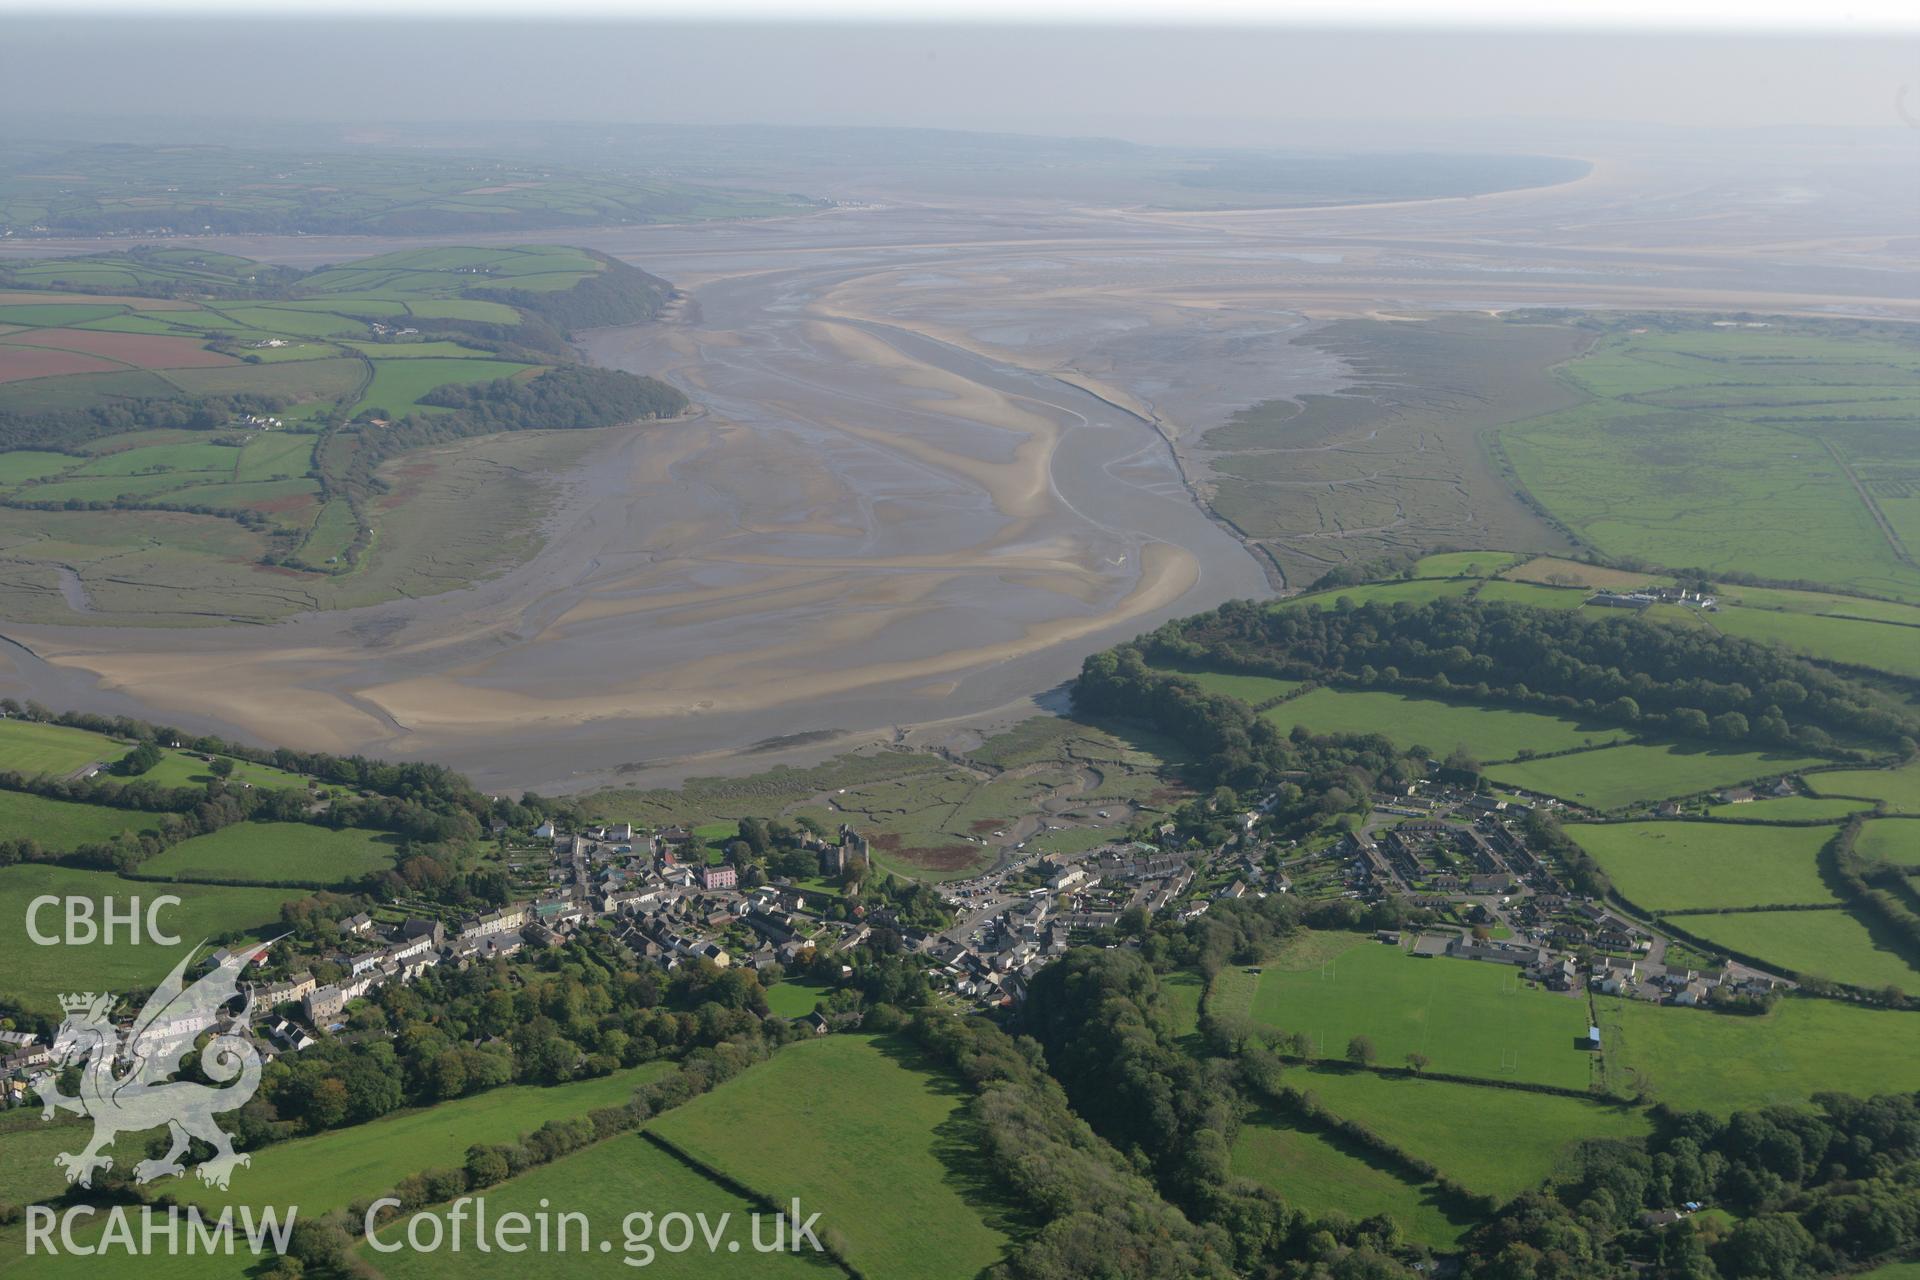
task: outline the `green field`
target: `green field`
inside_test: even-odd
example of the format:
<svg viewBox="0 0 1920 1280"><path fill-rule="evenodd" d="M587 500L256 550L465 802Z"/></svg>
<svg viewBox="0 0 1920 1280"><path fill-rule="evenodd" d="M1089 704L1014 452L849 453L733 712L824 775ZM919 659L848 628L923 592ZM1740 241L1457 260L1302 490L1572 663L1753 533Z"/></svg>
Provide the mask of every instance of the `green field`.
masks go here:
<svg viewBox="0 0 1920 1280"><path fill-rule="evenodd" d="M845 1273L812 1252L759 1253L753 1250L751 1217L759 1207L712 1181L641 1136L624 1134L487 1189L486 1200L489 1216L519 1211L535 1221L542 1210L586 1214L590 1223L590 1252L580 1254L578 1228L568 1238L568 1254L553 1247L540 1255L543 1273L572 1277L652 1275L718 1280L777 1280L840 1277ZM390 1280L435 1280L439 1278L525 1280L530 1270L526 1257L494 1251L379 1252L363 1244L357 1256ZM636 1246L629 1255L626 1232L628 1214L650 1212L657 1221L668 1213L701 1214L716 1232L723 1217L729 1222L725 1241L738 1244L738 1250L709 1253L697 1229L695 1248L679 1254L660 1250L655 1235L651 1257ZM405 1225L395 1222L380 1233L383 1243L406 1245ZM762 1240L772 1241L774 1229L770 1222L762 1227ZM612 1242L611 1252L598 1252L602 1240ZM816 1230L833 1219L824 1216Z"/></svg>
<svg viewBox="0 0 1920 1280"><path fill-rule="evenodd" d="M242 447L234 478L237 483L303 476L311 465L316 436L288 431L271 431L257 434Z"/></svg>
<svg viewBox="0 0 1920 1280"><path fill-rule="evenodd" d="M1235 698L1254 705L1291 695L1303 682L1258 675L1201 670L1181 667L1168 667L1163 669L1191 681L1208 692Z"/></svg>
<svg viewBox="0 0 1920 1280"><path fill-rule="evenodd" d="M1801 822L1806 821L1836 821L1854 813L1873 808L1871 802L1803 796L1761 799L1744 803L1712 803L1706 806L1705 815L1713 820L1738 823Z"/></svg>
<svg viewBox="0 0 1920 1280"><path fill-rule="evenodd" d="M510 325L520 323L520 315L511 307L502 303L473 299L413 300L406 304L407 312L418 318L469 320Z"/></svg>
<svg viewBox="0 0 1920 1280"><path fill-rule="evenodd" d="M1777 321L1756 329L1698 326L1613 331L1564 370L1568 381L1592 397L1584 404L1503 429L1498 440L1521 485L1600 553L1670 566L1743 571L1776 579L1809 581L1905 599L1920 599L1920 571L1913 567L1912 531L1890 509L1884 529L1868 504L1879 491L1892 503L1920 455L1910 427L1920 387L1920 352L1910 342L1873 335L1833 332L1811 322ZM1749 618L1731 626L1765 626Z"/></svg>
<svg viewBox="0 0 1920 1280"><path fill-rule="evenodd" d="M141 776L160 785L174 787L201 787L216 779L207 759L197 753L169 748L163 751L161 760ZM305 788L309 782L305 777L272 766L230 757L233 768L227 779L230 785L249 785L266 788Z"/></svg>
<svg viewBox="0 0 1920 1280"><path fill-rule="evenodd" d="M1920 993L1920 972L1886 941L1849 912L1835 911L1730 913L1684 917L1674 922L1715 944L1798 973L1874 989L1889 985Z"/></svg>
<svg viewBox="0 0 1920 1280"><path fill-rule="evenodd" d="M1835 663L1878 670L1906 677L1920 677L1920 627L1819 615L1734 607L1721 610L1711 616L1711 623L1720 632L1775 644L1804 656Z"/></svg>
<svg viewBox="0 0 1920 1280"><path fill-rule="evenodd" d="M82 463L68 474L76 476L108 476L125 477L157 471L232 473L241 451L233 446L207 443L172 443L124 449L102 455Z"/></svg>
<svg viewBox="0 0 1920 1280"><path fill-rule="evenodd" d="M1852 1280L1920 1280L1920 1261L1890 1263L1855 1275Z"/></svg>
<svg viewBox="0 0 1920 1280"><path fill-rule="evenodd" d="M541 373L548 359L523 360L513 344L447 325L473 321L512 326L527 312L568 324L576 303L555 293L603 275L591 305L636 321L656 312L667 294L660 281L565 245L406 250L292 277L226 254L174 255L158 250L0 263L0 308L11 298L41 305L22 289L123 287L167 296L75 300L82 311L24 311L19 318L85 323L67 345L127 366L124 370L34 377L0 383L0 413L100 410L138 399L189 401L216 396L272 397L265 425L234 405L206 405L221 415L188 429L131 430L103 436L55 425L63 435L21 438L33 448L0 456L0 539L0 611L19 623L204 626L434 594L492 575L532 554L551 495L539 479L587 451L592 438L501 443L462 418L459 442L392 460L376 479L362 465L377 427L358 425L321 435L337 418L376 408L395 418L446 411L418 401L435 387ZM0 340L10 370L33 369L46 357L27 331L6 326ZM551 329L529 346L552 346Z"/></svg>
<svg viewBox="0 0 1920 1280"><path fill-rule="evenodd" d="M57 1123L43 1122L37 1099L29 1107L0 1113L0 1204L20 1206L52 1198L69 1189L62 1170L52 1162L56 1152L77 1150L90 1134L92 1125L84 1119L62 1119Z"/></svg>
<svg viewBox="0 0 1920 1280"><path fill-rule="evenodd" d="M696 1159L779 1203L796 1196L841 1240L848 1260L870 1276L974 1275L998 1261L1010 1243L1003 1208L991 1197L972 1162L978 1148L963 1111L969 1094L900 1042L861 1036L835 1035L787 1046L768 1062L652 1122L651 1130Z"/></svg>
<svg viewBox="0 0 1920 1280"><path fill-rule="evenodd" d="M168 1254L163 1249L140 1260L139 1280L258 1280L264 1260L247 1252L245 1243L236 1243L236 1255L193 1253ZM0 1227L0 1275L12 1280L87 1280L100 1275L100 1257L62 1251L53 1255L28 1256L25 1226ZM98 1243L105 1230L105 1223L97 1218L76 1223L74 1239L83 1245Z"/></svg>
<svg viewBox="0 0 1920 1280"><path fill-rule="evenodd" d="M1299 608L1305 607L1338 608L1342 599L1349 601L1355 607L1371 603L1381 604L1402 603L1424 604L1441 598L1466 594L1476 586L1476 581L1461 579L1417 579L1404 581L1394 581L1328 589L1320 592L1287 598L1274 607Z"/></svg>
<svg viewBox="0 0 1920 1280"><path fill-rule="evenodd" d="M1366 1034L1374 1041L1380 1063L1398 1066L1411 1051L1427 1054L1433 1070L1492 1079L1518 1079L1583 1090L1591 1083L1592 1055L1574 1048L1574 1042L1588 1027L1584 1002L1524 986L1515 966L1446 958L1416 958L1394 947L1366 941L1346 950L1330 962L1303 969L1263 968L1253 997L1251 1015L1256 1022L1292 1033L1303 1032L1314 1041L1319 1056L1341 1058L1352 1035Z"/></svg>
<svg viewBox="0 0 1920 1280"><path fill-rule="evenodd" d="M1453 1251L1472 1222L1448 1218L1436 1201L1435 1188L1417 1186L1346 1151L1324 1134L1299 1127L1273 1113L1243 1120L1231 1151L1231 1172L1276 1190L1287 1203L1317 1218L1337 1214L1355 1221L1381 1213L1391 1214L1409 1240L1436 1251Z"/></svg>
<svg viewBox="0 0 1920 1280"><path fill-rule="evenodd" d="M1903 866L1920 866L1920 821L1896 819L1878 819L1864 823L1854 846L1856 853L1867 860Z"/></svg>
<svg viewBox="0 0 1920 1280"><path fill-rule="evenodd" d="M1699 745L1629 743L1549 759L1501 764L1487 770L1487 776L1499 784L1542 793L1602 811L1699 792L1799 771L1820 762L1817 758L1764 752L1721 750Z"/></svg>
<svg viewBox="0 0 1920 1280"><path fill-rule="evenodd" d="M447 340L431 341L393 342L382 343L349 341L342 345L376 360L440 358L464 359L490 357L492 351Z"/></svg>
<svg viewBox="0 0 1920 1280"><path fill-rule="evenodd" d="M457 235L464 231L509 232L523 228L653 223L789 215L817 207L804 198L671 180L614 159L561 166L546 154L523 159L497 154L206 146L137 148L76 142L33 165L68 177L57 185L32 172L0 172L0 228L18 236L35 226L76 236L201 226L208 210L217 209L227 232ZM180 286L222 284L254 264L230 254L146 247L140 259L94 258L21 264L21 284L80 283L105 289L141 287L161 280ZM526 254L518 272L563 271L577 261L577 251L555 248ZM489 258L459 260L460 250L434 249L391 255L415 270L414 263L493 266ZM707 159L689 147L675 168L700 169Z"/></svg>
<svg viewBox="0 0 1920 1280"><path fill-rule="evenodd" d="M1456 577L1491 577L1513 566L1527 558L1524 553L1495 551L1466 551L1462 552L1443 552L1423 557L1414 565L1413 574L1418 578Z"/></svg>
<svg viewBox="0 0 1920 1280"><path fill-rule="evenodd" d="M70 455L28 450L0 453L0 487L10 487L60 473L73 466L76 460Z"/></svg>
<svg viewBox="0 0 1920 1280"><path fill-rule="evenodd" d="M1401 1149L1428 1161L1468 1189L1504 1200L1540 1183L1552 1172L1571 1143L1588 1138L1638 1139L1648 1134L1648 1118L1641 1112L1555 1095L1326 1068L1289 1072L1286 1085L1313 1094L1328 1111L1365 1125Z"/></svg>
<svg viewBox="0 0 1920 1280"><path fill-rule="evenodd" d="M1920 815L1920 760L1892 770L1840 770L1807 775L1806 782L1815 793L1824 796L1850 796L1883 801L1890 812Z"/></svg>
<svg viewBox="0 0 1920 1280"><path fill-rule="evenodd" d="M351 883L370 873L391 869L402 842L397 835L357 829L332 829L305 823L241 822L177 844L141 865L141 874L184 880L243 880L331 887Z"/></svg>
<svg viewBox="0 0 1920 1280"><path fill-rule="evenodd" d="M469 1146L512 1142L552 1119L584 1116L593 1109L625 1103L635 1089L672 1071L672 1064L658 1061L593 1079L553 1086L509 1085L426 1108L392 1114L370 1122L277 1144L261 1150L225 1193L189 1177L165 1184L169 1194L182 1202L217 1207L224 1204L291 1205L314 1217L388 1190L403 1178L426 1169L460 1165Z"/></svg>
<svg viewBox="0 0 1920 1280"><path fill-rule="evenodd" d="M127 747L103 736L64 726L8 718L0 720L0 769L30 775L45 774L63 776L95 763L116 761L128 751Z"/></svg>
<svg viewBox="0 0 1920 1280"><path fill-rule="evenodd" d="M30 838L47 850L66 851L83 844L105 842L124 832L133 833L153 829L161 815L143 810L131 810L57 800L20 792L0 791L0 835L14 839Z"/></svg>
<svg viewBox="0 0 1920 1280"><path fill-rule="evenodd" d="M23 864L0 868L0 919L15 922L0 937L0 971L7 973L7 994L36 1009L51 1009L58 994L79 990L114 991L149 988L164 978L186 949L227 932L254 930L279 920L280 903L301 895L301 891L218 886L170 885L129 881L106 872L79 870L45 864ZM180 907L163 910L157 921L163 932L179 935L181 946L128 945L123 933L113 945L35 945L22 927L30 900L43 895L92 898L96 921L103 919L101 900L110 896L123 913L136 896L145 904L166 893L182 899ZM63 931L57 908L43 912L38 922L42 933L57 935Z"/></svg>
<svg viewBox="0 0 1920 1280"><path fill-rule="evenodd" d="M1596 996L1610 1089L1628 1090L1633 1068L1643 1072L1655 1098L1679 1109L1702 1109L1720 1113L1775 1104L1805 1105L1816 1091L1838 1091L1863 1096L1920 1088L1920 1017L1829 1000L1788 997L1766 1016L1729 1016L1614 997Z"/></svg>
<svg viewBox="0 0 1920 1280"><path fill-rule="evenodd" d="M1743 606L1746 611L1769 610L1896 623L1920 627L1920 607L1881 599L1824 592L1719 583L1718 597L1723 604Z"/></svg>
<svg viewBox="0 0 1920 1280"><path fill-rule="evenodd" d="M786 979L767 989L766 998L771 1013L789 1018L800 1018L812 1013L816 1005L830 993L831 988L815 982Z"/></svg>
<svg viewBox="0 0 1920 1280"><path fill-rule="evenodd" d="M1775 827L1676 821L1571 825L1566 832L1599 863L1624 898L1650 911L1834 902L1834 895L1821 878L1817 862L1819 850L1835 835L1838 827Z"/></svg>
<svg viewBox="0 0 1920 1280"><path fill-rule="evenodd" d="M1486 582L1476 594L1476 599L1491 602L1504 602L1539 608L1570 610L1582 607L1592 594L1584 588L1566 588L1503 580Z"/></svg>
<svg viewBox="0 0 1920 1280"><path fill-rule="evenodd" d="M1200 1014L1206 983L1198 972L1190 970L1176 970L1160 979L1160 989L1174 1022L1175 1032L1182 1040L1191 1043L1196 1043L1200 1027Z"/></svg>
<svg viewBox="0 0 1920 1280"><path fill-rule="evenodd" d="M1286 731L1299 724L1316 733L1381 734L1403 749L1418 745L1441 757L1463 743L1475 757L1487 760L1510 759L1523 750L1547 752L1624 740L1627 732L1614 726L1579 723L1569 719L1527 711L1484 707L1394 693L1321 687L1267 710L1263 715Z"/></svg>
<svg viewBox="0 0 1920 1280"><path fill-rule="evenodd" d="M455 383L487 381L508 377L535 366L499 360L434 358L412 359L381 358L374 361L374 376L358 403L349 409L352 416L378 409L400 416L418 407L418 399L437 387Z"/></svg>

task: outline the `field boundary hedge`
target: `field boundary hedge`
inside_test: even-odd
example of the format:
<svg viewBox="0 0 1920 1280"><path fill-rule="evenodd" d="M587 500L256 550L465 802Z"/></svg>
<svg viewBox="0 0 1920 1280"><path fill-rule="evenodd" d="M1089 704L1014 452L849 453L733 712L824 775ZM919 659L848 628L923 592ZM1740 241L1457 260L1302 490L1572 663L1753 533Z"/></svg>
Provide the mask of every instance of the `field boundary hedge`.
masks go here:
<svg viewBox="0 0 1920 1280"><path fill-rule="evenodd" d="M1669 909L1660 915L1663 920L1678 916L1682 917L1739 914L1773 913L1786 912L1845 911L1846 903L1836 901L1829 903L1789 904Z"/></svg>
<svg viewBox="0 0 1920 1280"><path fill-rule="evenodd" d="M1592 1091L1540 1082L1491 1078L1427 1069L1416 1071L1410 1067L1385 1064L1359 1064L1340 1059L1310 1057L1275 1049L1275 1056L1286 1063L1356 1073L1362 1072L1392 1078L1428 1079L1448 1083L1568 1097L1587 1101L1604 1100Z"/></svg>
<svg viewBox="0 0 1920 1280"><path fill-rule="evenodd" d="M1857 814L1820 850L1819 857L1822 872L1838 882L1841 895L1850 906L1877 919L1897 936L1903 960L1920 968L1920 917L1891 891L1871 884L1868 877L1878 877L1886 872L1868 870L1854 848L1866 819Z"/></svg>

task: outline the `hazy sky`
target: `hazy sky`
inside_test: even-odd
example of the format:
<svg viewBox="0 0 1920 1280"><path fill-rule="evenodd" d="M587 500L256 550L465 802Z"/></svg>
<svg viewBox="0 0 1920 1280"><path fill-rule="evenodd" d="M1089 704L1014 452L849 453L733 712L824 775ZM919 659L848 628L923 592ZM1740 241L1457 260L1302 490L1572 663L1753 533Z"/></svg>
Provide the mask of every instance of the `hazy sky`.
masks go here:
<svg viewBox="0 0 1920 1280"><path fill-rule="evenodd" d="M1920 35L1570 33L1289 27L1104 28L1089 26L612 23L586 19L542 23L352 19L193 17L42 18L17 14L4 19L0 71L10 109L201 116L244 121L303 119L367 122L470 119L903 125L1058 133L1101 133L1153 142L1310 143L1315 129L1365 121L1404 121L1427 127L1468 120L1592 120L1703 127L1900 126L1920 117Z"/></svg>
<svg viewBox="0 0 1920 1280"><path fill-rule="evenodd" d="M1763 30L1814 30L1859 33L1889 30L1920 30L1920 14L1909 0L1850 0L1839 6L1819 0L1558 0L1546 5L1537 0L916 0L910 5L897 0L545 0L538 15L697 20L916 22L939 21L984 22L1267 26L1324 22L1343 25L1671 28L1704 28L1747 33ZM277 0L270 13L408 15L456 18L527 16L523 0ZM263 6L251 0L0 0L0 12L207 12L258 18Z"/></svg>

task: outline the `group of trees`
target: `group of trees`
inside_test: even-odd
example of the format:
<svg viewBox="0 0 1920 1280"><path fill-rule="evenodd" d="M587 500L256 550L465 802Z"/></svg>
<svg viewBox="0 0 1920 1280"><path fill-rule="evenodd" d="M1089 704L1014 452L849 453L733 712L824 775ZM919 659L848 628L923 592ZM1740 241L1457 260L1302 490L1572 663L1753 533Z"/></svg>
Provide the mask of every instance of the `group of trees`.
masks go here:
<svg viewBox="0 0 1920 1280"><path fill-rule="evenodd" d="M737 837L726 845L727 860L737 871L743 886L764 884L769 877L798 878L815 874L819 868L818 854L804 845L806 838L823 838L825 832L815 820L803 816L791 825L780 820L746 817L739 820Z"/></svg>
<svg viewBox="0 0 1920 1280"><path fill-rule="evenodd" d="M284 397L253 394L183 398L140 397L117 398L86 408L70 409L0 410L0 451L31 449L68 453L93 440L134 431L177 429L210 431L226 428L237 416L275 414L292 403Z"/></svg>
<svg viewBox="0 0 1920 1280"><path fill-rule="evenodd" d="M432 762L388 762L360 755L343 756L283 747L261 748L208 734L196 734L130 717L80 712L57 712L36 701L0 697L0 712L11 718L76 728L139 744L174 746L201 754L230 757L313 777L323 785L410 801L439 812L465 811L479 818L490 813L496 803L477 791L461 773Z"/></svg>
<svg viewBox="0 0 1920 1280"><path fill-rule="evenodd" d="M1688 738L1832 751L1838 736L1910 754L1920 733L1920 716L1865 685L1828 672L1772 646L1700 628L1656 626L1629 615L1593 617L1580 613L1450 597L1423 604L1337 601L1334 608L1279 608L1247 601L1232 601L1212 612L1167 624L1133 646L1159 660L1203 662L1223 669L1450 696L1581 715Z"/></svg>
<svg viewBox="0 0 1920 1280"><path fill-rule="evenodd" d="M658 380L621 371L571 364L558 367L524 381L511 378L482 383L452 383L421 396L421 403L454 410L449 414L410 415L382 438L394 440L400 449L418 447L410 441L416 434L431 433L430 443L467 436L533 429L591 429L635 421L670 417L685 411L689 403L682 392Z"/></svg>
<svg viewBox="0 0 1920 1280"><path fill-rule="evenodd" d="M1596 618L1517 604L1442 599L1433 602L1287 609L1236 600L1087 659L1073 688L1075 707L1150 722L1199 752L1211 780L1243 788L1268 785L1301 763L1278 729L1237 700L1206 693L1193 681L1147 664L1206 664L1224 670L1537 708L1721 743L1758 743L1840 754L1835 735L1912 755L1920 732L1920 717L1878 692L1771 647L1702 628L1664 628L1627 615Z"/></svg>
<svg viewBox="0 0 1920 1280"><path fill-rule="evenodd" d="M1719 1116L1654 1108L1654 1136L1644 1144L1600 1139L1579 1144L1551 1180L1503 1206L1445 1180L1444 1170L1317 1106L1310 1094L1287 1083L1289 1036L1270 1029L1203 1022L1203 1051L1179 1041L1157 975L1171 967L1256 962L1299 925L1298 904L1266 902L1221 902L1199 920L1155 923L1137 951L1079 948L1038 975L1016 1026L1033 1037L1073 1108L1201 1232L1224 1231L1223 1256L1238 1275L1406 1277L1409 1254L1391 1222L1318 1223L1285 1205L1272 1191L1235 1180L1227 1159L1238 1125L1255 1107L1283 1107L1421 1181L1431 1180L1464 1212L1491 1217L1468 1238L1463 1271L1472 1280L1793 1280L1848 1270L1920 1250L1920 1094L1865 1099L1816 1094L1814 1110L1783 1106ZM1357 1035L1346 1054L1357 1067L1372 1066L1371 1044ZM1689 1204L1724 1208L1726 1215L1686 1213Z"/></svg>
<svg viewBox="0 0 1920 1280"><path fill-rule="evenodd" d="M412 984L386 983L354 1006L346 1033L267 1064L259 1092L239 1116L247 1147L373 1119L402 1107L429 1105L511 1083L552 1084L587 1078L733 1040L784 1036L784 1020L768 1020L764 989L752 971L691 964L669 975L628 955L608 935L590 930L538 955L533 975L504 962L430 969ZM326 962L312 963L281 943L271 974L302 964L324 982L342 976ZM316 917L296 911L306 925Z"/></svg>
<svg viewBox="0 0 1920 1280"><path fill-rule="evenodd" d="M1920 1102L1912 1093L1861 1099L1820 1093L1812 1111L1782 1106L1721 1116L1655 1108L1655 1134L1646 1146L1614 1141L1584 1143L1567 1169L1541 1189L1523 1194L1470 1236L1467 1274L1477 1280L1709 1280L1793 1280L1844 1271L1920 1248ZM1690 1216L1669 1224L1642 1215L1702 1202L1728 1210L1737 1220Z"/></svg>
<svg viewBox="0 0 1920 1280"><path fill-rule="evenodd" d="M1401 751L1384 737L1289 735L1238 699L1207 692L1189 678L1149 667L1137 646L1125 645L1087 657L1073 689L1074 706L1080 713L1145 721L1188 747L1194 755L1193 779L1212 788L1226 788L1175 815L1183 834L1204 840L1223 833L1238 811L1238 793L1274 796L1266 821L1276 834L1297 834L1344 813L1364 814L1370 795L1379 785L1422 777L1426 759Z"/></svg>
<svg viewBox="0 0 1920 1280"><path fill-rule="evenodd" d="M392 833L403 838L393 867L365 877L360 890L375 897L424 896L457 908L480 909L505 902L508 885L499 870L479 864L469 855L485 824L496 811L514 806L482 796L459 774L438 765L389 762L284 749L262 750L208 736L195 736L132 719L79 713L56 715L40 704L3 699L0 708L12 716L79 728L134 741L125 767L74 780L0 772L0 788L71 802L126 810L129 826L111 839L55 850L30 837L0 838L0 866L21 862L45 862L130 873L174 844L244 821L301 822L335 828L360 828ZM200 786L165 786L146 776L167 743L213 757L211 780ZM304 786L235 787L228 780L235 759L245 759L310 776L323 785L324 804Z"/></svg>
<svg viewBox="0 0 1920 1280"><path fill-rule="evenodd" d="M1914 890L1906 875L1908 868L1897 863L1869 861L1858 853L1855 846L1863 824L1863 816L1857 815L1822 849L1821 860L1851 905L1878 919L1900 939L1910 957L1920 957L1920 913L1913 908ZM1881 992L1884 1002L1897 1006L1904 1003L1904 994L1894 987Z"/></svg>
<svg viewBox="0 0 1920 1280"><path fill-rule="evenodd" d="M1014 1039L988 1022L922 1011L908 1029L920 1045L962 1078L975 1093L969 1107L987 1163L1008 1199L1024 1206L1040 1223L996 1274L1011 1280L1153 1280L1176 1276L1191 1280L1231 1280L1233 1241L1224 1227L1199 1225L1162 1197L1152 1181L1076 1113L1031 1038Z"/></svg>
<svg viewBox="0 0 1920 1280"><path fill-rule="evenodd" d="M344 449L335 446L345 424L338 410L316 417L323 433L314 470L323 501L343 500L352 512L357 534L329 564L307 564L290 534L280 529L262 561L270 565L338 574L353 571L372 542L366 500L384 489L375 472L381 462L407 450L493 433L534 429L587 429L675 416L689 407L685 394L658 379L577 364L567 336L576 328L641 322L656 317L673 291L667 282L609 256L592 252L600 267L565 290L475 289L465 296L507 303L522 312L523 323L512 325L454 319L423 321L420 340L453 339L513 359L554 366L530 379L448 384L422 397L420 403L451 412L414 412L379 432L347 432ZM292 403L284 397L246 394L229 396L123 398L80 409L0 412L0 451L29 448L68 451L99 438L143 429L220 429L242 414L272 415ZM268 516L251 508L139 498L36 502L31 485L7 499L7 505L36 509L163 510L228 518L252 530L273 533L277 527ZM302 273L262 266L244 279L206 282L205 296L274 298L327 297L303 285ZM164 273L151 272L148 284L129 290L172 297L182 286ZM390 418L389 410L375 409L363 416Z"/></svg>
<svg viewBox="0 0 1920 1280"><path fill-rule="evenodd" d="M535 316L567 335L579 329L640 323L656 318L674 291L667 281L601 252L582 250L600 264L600 270L564 290L534 291L504 287L466 290L465 297L501 302L526 314Z"/></svg>
<svg viewBox="0 0 1920 1280"><path fill-rule="evenodd" d="M1288 1204L1278 1191L1234 1175L1229 1157L1239 1126L1260 1097L1253 1070L1239 1058L1193 1054L1179 1043L1155 970L1143 952L1081 948L1040 972L1017 1025L1035 1038L1076 1113L1150 1178L1157 1190L1210 1240L1231 1272L1238 1275L1410 1280L1399 1225L1384 1214L1359 1221L1317 1219ZM1285 932L1252 908L1236 924L1256 953ZM1199 932L1169 950L1211 950L1218 943ZM1268 1055L1264 1067L1277 1076L1278 1063Z"/></svg>

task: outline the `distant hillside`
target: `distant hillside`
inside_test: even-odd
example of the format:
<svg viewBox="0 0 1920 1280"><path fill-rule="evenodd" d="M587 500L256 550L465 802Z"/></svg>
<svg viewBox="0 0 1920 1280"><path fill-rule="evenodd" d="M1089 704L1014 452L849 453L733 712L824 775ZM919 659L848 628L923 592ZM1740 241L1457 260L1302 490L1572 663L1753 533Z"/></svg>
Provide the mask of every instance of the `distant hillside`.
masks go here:
<svg viewBox="0 0 1920 1280"><path fill-rule="evenodd" d="M644 322L656 318L673 290L667 281L606 255L589 251L589 256L603 265L598 273L585 276L563 291L541 292L510 287L467 290L466 297L499 302L538 317L566 334L578 329Z"/></svg>
<svg viewBox="0 0 1920 1280"><path fill-rule="evenodd" d="M0 235L371 234L447 234L769 216L804 211L818 203L803 198L690 184L661 178L652 166L611 169L600 163L565 169L542 159L417 152L324 151L109 143L76 147L15 145L0 153Z"/></svg>

